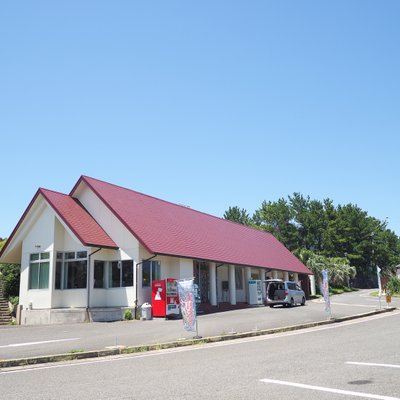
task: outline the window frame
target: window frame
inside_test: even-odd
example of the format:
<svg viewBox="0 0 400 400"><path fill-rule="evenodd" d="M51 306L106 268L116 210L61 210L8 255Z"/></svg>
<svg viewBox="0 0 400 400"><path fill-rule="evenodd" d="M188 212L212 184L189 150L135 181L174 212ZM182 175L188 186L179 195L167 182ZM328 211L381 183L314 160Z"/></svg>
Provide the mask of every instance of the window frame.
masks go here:
<svg viewBox="0 0 400 400"><path fill-rule="evenodd" d="M142 264L142 274L141 285L142 289L145 288L151 288L152 286L152 282L155 280L160 280L161 278L161 262L158 260L149 260L147 261L143 261ZM144 272L145 266L149 265L148 280L149 280L148 284L144 285Z"/></svg>
<svg viewBox="0 0 400 400"><path fill-rule="evenodd" d="M108 282L108 288L112 289L119 288L134 287L134 264L132 259L125 259L127 260L109 261ZM117 282L116 275L114 278L113 273L117 271L118 269L118 285L115 285L114 282ZM128 282L124 279L127 275L129 278ZM124 274L126 270L128 270L128 274ZM117 266L117 269L114 269L114 266Z"/></svg>
<svg viewBox="0 0 400 400"><path fill-rule="evenodd" d="M29 267L28 286L28 290L48 290L50 286L49 287L50 281L50 252L39 252L37 253L30 253L29 258ZM42 287L41 280L44 275L45 279L46 284ZM35 278L32 272L34 268L37 269L37 274L35 271ZM35 285L33 285L33 276L36 280ZM42 270L46 274L42 275Z"/></svg>
<svg viewBox="0 0 400 400"><path fill-rule="evenodd" d="M79 250L75 251L56 251L56 263L54 283L54 290L62 290L87 289L88 265L88 255L86 250ZM79 270L74 274L71 272L73 267L77 269L78 265L72 265L81 263L83 279L76 282L83 284L84 281L84 285L73 286L69 287L70 283L70 276L79 276L80 274ZM71 266L68 264L72 264Z"/></svg>

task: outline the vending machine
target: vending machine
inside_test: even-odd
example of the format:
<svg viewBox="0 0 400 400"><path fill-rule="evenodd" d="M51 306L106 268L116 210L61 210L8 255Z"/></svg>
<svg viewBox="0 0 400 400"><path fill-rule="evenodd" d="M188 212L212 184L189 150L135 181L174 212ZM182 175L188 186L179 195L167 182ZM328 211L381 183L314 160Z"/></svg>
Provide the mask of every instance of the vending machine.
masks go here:
<svg viewBox="0 0 400 400"><path fill-rule="evenodd" d="M177 289L177 280L173 278L168 278L161 280L156 280L152 282L152 309L154 317L163 317L168 318L175 317L179 316L179 301Z"/></svg>
<svg viewBox="0 0 400 400"><path fill-rule="evenodd" d="M250 280L248 281L249 289L249 304L252 305L262 305L263 303L262 282L261 280Z"/></svg>

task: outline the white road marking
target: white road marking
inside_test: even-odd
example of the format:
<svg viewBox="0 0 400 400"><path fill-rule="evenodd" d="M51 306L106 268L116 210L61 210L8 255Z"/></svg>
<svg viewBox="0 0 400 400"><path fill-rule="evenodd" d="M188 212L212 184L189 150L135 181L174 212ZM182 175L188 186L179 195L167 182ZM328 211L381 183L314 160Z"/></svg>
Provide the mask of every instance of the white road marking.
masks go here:
<svg viewBox="0 0 400 400"><path fill-rule="evenodd" d="M339 324L335 324L309 328L305 329L286 332L268 335L264 335L248 338L238 339L232 340L186 347L181 347L169 349L151 351L147 353L134 353L127 355L112 356L88 361L86 360L77 360L43 366L43 365L24 367L13 367L0 371L0 375L29 372L57 368L61 368L113 362L167 355L177 353L183 352L205 350L216 347L239 345L245 343L257 341L274 340L285 337L300 335L331 329L336 329L351 325L363 323L376 319L386 318L400 314L400 311L394 311L390 313L380 314L371 317L343 322Z"/></svg>
<svg viewBox="0 0 400 400"><path fill-rule="evenodd" d="M65 339L60 339L44 341L32 342L21 343L5 345L0 346L0 348L20 347L26 346L30 346L44 344L54 343L68 341L73 341L81 339L79 338L67 338Z"/></svg>
<svg viewBox="0 0 400 400"><path fill-rule="evenodd" d="M376 308L377 306L375 305L366 305L354 304L340 303L334 302L329 303L332 305L333 305L352 306L357 307Z"/></svg>
<svg viewBox="0 0 400 400"><path fill-rule="evenodd" d="M387 400L400 400L399 398L392 397L372 394L368 393L357 392L338 389L330 388L323 387L310 385L278 380L266 379L262 379L259 381L266 383L276 384L281 385L294 387L311 390L318 391L347 395L372 399Z"/></svg>
<svg viewBox="0 0 400 400"><path fill-rule="evenodd" d="M346 362L346 364L354 365L369 366L383 367L392 368L400 368L400 365L391 364L373 363L355 362Z"/></svg>

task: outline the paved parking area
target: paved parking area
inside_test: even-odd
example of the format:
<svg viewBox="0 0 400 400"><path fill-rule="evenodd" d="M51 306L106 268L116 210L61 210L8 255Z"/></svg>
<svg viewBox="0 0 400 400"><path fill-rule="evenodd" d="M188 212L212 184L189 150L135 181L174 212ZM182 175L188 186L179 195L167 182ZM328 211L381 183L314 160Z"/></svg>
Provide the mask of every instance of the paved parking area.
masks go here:
<svg viewBox="0 0 400 400"><path fill-rule="evenodd" d="M110 323L93 323L58 325L26 326L0 326L0 359L4 360L58 354L77 351L99 350L113 346L131 346L153 344L193 338L194 333L183 331L182 320L166 320L162 318L146 321L122 321ZM206 315L199 315L198 320L199 336L214 336L228 334L232 332L244 332L289 326L325 320L329 318L325 311L325 306L321 300L308 301L304 307L299 306L292 308L274 307L256 307ZM332 317L339 318L364 313L379 308L379 299L369 296L369 291L360 291L331 297ZM398 299L394 299L393 306L399 305ZM387 306L382 299L382 308Z"/></svg>

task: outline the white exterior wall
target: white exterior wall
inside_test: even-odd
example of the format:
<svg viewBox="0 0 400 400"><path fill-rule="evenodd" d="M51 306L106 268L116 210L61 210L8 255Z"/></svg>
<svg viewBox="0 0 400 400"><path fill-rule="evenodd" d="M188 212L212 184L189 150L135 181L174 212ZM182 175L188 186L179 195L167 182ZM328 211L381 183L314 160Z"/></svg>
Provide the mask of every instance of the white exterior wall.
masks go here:
<svg viewBox="0 0 400 400"><path fill-rule="evenodd" d="M139 242L120 221L102 202L92 191L85 186L82 185L76 193L78 199L104 230L113 240L121 250L121 254L125 254L127 259L132 259L138 262L139 258Z"/></svg>
<svg viewBox="0 0 400 400"><path fill-rule="evenodd" d="M51 308L51 303L52 291L54 287L52 284L54 278L52 253L54 246L54 236L55 214L49 207L41 207L41 211L38 213L38 217L35 222L30 228L26 235L22 245L21 269L20 292L20 305L27 309L30 302L34 309ZM30 254L35 253L40 253L43 252L50 252L49 267L49 289L34 289L28 290L29 284L29 274Z"/></svg>
<svg viewBox="0 0 400 400"><path fill-rule="evenodd" d="M75 195L83 205L109 236L112 238L119 248L117 252L110 250L108 252L110 258L106 257L105 261L125 260L132 259L134 263L134 270L136 263L140 262L139 251L139 242L91 190L84 185L81 185ZM135 306L136 287L132 287L101 289L92 289L91 302L92 307ZM91 264L91 287L93 287L93 261ZM102 260L97 252L93 258L97 260ZM135 277L135 270L134 273L134 284L136 286ZM104 255L105 250L101 251ZM141 283L141 275L139 281ZM141 304L139 299L138 303Z"/></svg>

